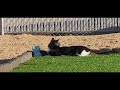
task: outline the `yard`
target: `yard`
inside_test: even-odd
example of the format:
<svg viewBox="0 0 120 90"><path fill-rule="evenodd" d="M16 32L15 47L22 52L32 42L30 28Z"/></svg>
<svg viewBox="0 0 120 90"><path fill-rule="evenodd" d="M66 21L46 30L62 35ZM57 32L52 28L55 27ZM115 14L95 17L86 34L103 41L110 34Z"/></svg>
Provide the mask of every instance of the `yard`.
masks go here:
<svg viewBox="0 0 120 90"><path fill-rule="evenodd" d="M86 46L91 49L95 49L98 50L104 48L112 49L113 48L120 48L120 33L111 33L113 34L95 35L90 35L70 36L52 36L34 35L27 34L17 35L1 35L0 38L0 60L4 60L9 59L16 57L29 50L32 50L32 47L35 45L39 45L41 49L46 50L48 50L48 45L52 37L55 37L55 39L60 39L59 41L61 45L62 46L66 46L81 45ZM120 70L120 54L119 56L120 50L118 54L104 55L99 55L84 57L62 56L64 57L50 57L46 56L42 57L36 57L31 60L24 63L19 66L12 71L13 72L119 72Z"/></svg>
<svg viewBox="0 0 120 90"><path fill-rule="evenodd" d="M32 50L32 48L34 45L38 45L44 50L48 50L48 45L50 41L53 36L34 35L27 34L23 34L21 35L0 35L0 60L8 59L16 57L29 50ZM91 49L96 49L98 50L104 48L110 48L108 49L115 48L120 48L120 33L112 33L112 34L96 35L91 35L83 36L85 35L73 36L55 36L54 35L55 39L60 39L59 41L62 47L63 46L69 46L78 45L82 45L86 46Z"/></svg>
<svg viewBox="0 0 120 90"><path fill-rule="evenodd" d="M120 54L112 54L108 55L97 55L84 57L70 56L47 56L39 57L35 57L28 61L20 65L16 68L15 68L10 72L120 72Z"/></svg>

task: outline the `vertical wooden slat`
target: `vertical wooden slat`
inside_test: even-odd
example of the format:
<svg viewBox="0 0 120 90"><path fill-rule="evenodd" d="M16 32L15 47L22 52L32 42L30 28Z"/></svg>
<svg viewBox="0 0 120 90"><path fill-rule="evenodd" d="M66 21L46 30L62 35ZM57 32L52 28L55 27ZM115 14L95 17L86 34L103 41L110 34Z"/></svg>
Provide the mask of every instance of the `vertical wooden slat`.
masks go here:
<svg viewBox="0 0 120 90"><path fill-rule="evenodd" d="M82 18L81 20L81 31L84 31L83 26L84 24Z"/></svg>
<svg viewBox="0 0 120 90"><path fill-rule="evenodd" d="M40 28L40 32L43 32L43 19L41 17Z"/></svg>
<svg viewBox="0 0 120 90"><path fill-rule="evenodd" d="M105 28L104 27L103 17L102 19L101 17L101 29Z"/></svg>
<svg viewBox="0 0 120 90"><path fill-rule="evenodd" d="M70 17L69 24L69 32L71 32L71 19Z"/></svg>
<svg viewBox="0 0 120 90"><path fill-rule="evenodd" d="M89 27L88 26L88 22L89 18L86 18L85 28L86 26L85 31L88 31Z"/></svg>
<svg viewBox="0 0 120 90"><path fill-rule="evenodd" d="M0 18L0 35L4 35L4 27L3 29L4 25L4 21L3 18Z"/></svg>
<svg viewBox="0 0 120 90"><path fill-rule="evenodd" d="M73 29L75 33L76 31L76 19L75 17L73 21L75 23L73 25L74 29Z"/></svg>
<svg viewBox="0 0 120 90"><path fill-rule="evenodd" d="M11 27L10 33L14 32L13 31L13 26L12 28L13 24L13 21L14 17L13 20L11 17L10 24L10 29Z"/></svg>
<svg viewBox="0 0 120 90"><path fill-rule="evenodd" d="M106 28L109 28L108 22L109 18L106 18Z"/></svg>
<svg viewBox="0 0 120 90"><path fill-rule="evenodd" d="M117 29L119 26L119 18L117 18Z"/></svg>
<svg viewBox="0 0 120 90"><path fill-rule="evenodd" d="M71 23L71 32L75 31L74 30L74 22L72 18Z"/></svg>
<svg viewBox="0 0 120 90"><path fill-rule="evenodd" d="M87 18L86 23L86 31L89 31L89 18Z"/></svg>
<svg viewBox="0 0 120 90"><path fill-rule="evenodd" d="M36 32L35 27L35 18L32 18L32 28L33 28L32 32L35 33Z"/></svg>
<svg viewBox="0 0 120 90"><path fill-rule="evenodd" d="M39 20L39 32L41 32L41 17Z"/></svg>
<svg viewBox="0 0 120 90"><path fill-rule="evenodd" d="M21 24L22 34L24 31L24 27L23 29L24 22L24 18L22 18Z"/></svg>
<svg viewBox="0 0 120 90"><path fill-rule="evenodd" d="M78 33L78 25L79 21L78 23L78 18L76 18L76 30Z"/></svg>
<svg viewBox="0 0 120 90"><path fill-rule="evenodd" d="M45 31L48 32L48 19L46 17L46 22Z"/></svg>
<svg viewBox="0 0 120 90"><path fill-rule="evenodd" d="M89 31L93 30L91 28L91 18L89 18L88 27L89 25Z"/></svg>
<svg viewBox="0 0 120 90"><path fill-rule="evenodd" d="M52 32L52 28L53 30L52 25L52 20L51 17L49 23L50 21L50 32Z"/></svg>
<svg viewBox="0 0 120 90"><path fill-rule="evenodd" d="M65 18L63 18L63 23L62 21L63 25L62 28L63 26L63 32L65 32Z"/></svg>
<svg viewBox="0 0 120 90"><path fill-rule="evenodd" d="M44 32L47 32L47 18L45 18L44 21Z"/></svg>
<svg viewBox="0 0 120 90"><path fill-rule="evenodd" d="M24 32L26 32L26 28L27 22L27 18L25 18L24 21Z"/></svg>
<svg viewBox="0 0 120 90"><path fill-rule="evenodd" d="M97 26L98 24L97 29L100 30L100 18L97 18L97 24L98 22Z"/></svg>
<svg viewBox="0 0 120 90"><path fill-rule="evenodd" d="M79 33L80 29L80 25L79 18L77 18L77 30Z"/></svg>
<svg viewBox="0 0 120 90"><path fill-rule="evenodd" d="M66 31L69 32L69 20L66 20Z"/></svg>
<svg viewBox="0 0 120 90"><path fill-rule="evenodd" d="M99 28L97 27L98 25L97 18L94 18L94 29L95 31Z"/></svg>
<svg viewBox="0 0 120 90"><path fill-rule="evenodd" d="M114 18L114 26L117 27L117 18Z"/></svg>
<svg viewBox="0 0 120 90"><path fill-rule="evenodd" d="M94 31L94 18L91 18L91 28L92 30L90 31Z"/></svg>
<svg viewBox="0 0 120 90"><path fill-rule="evenodd" d="M75 18L73 18L73 30L72 30L74 33L76 28L75 27Z"/></svg>
<svg viewBox="0 0 120 90"><path fill-rule="evenodd" d="M0 25L2 25L1 28L3 27L4 27L4 31L3 35L6 33L7 29L7 23L6 23L8 19L6 18L0 18L3 19L3 20ZM1 29L1 30L2 30L3 29ZM2 36L2 33L1 34Z"/></svg>
<svg viewBox="0 0 120 90"><path fill-rule="evenodd" d="M106 28L109 29L110 23L110 19L108 17L106 20Z"/></svg>
<svg viewBox="0 0 120 90"><path fill-rule="evenodd" d="M62 17L61 20L61 32L64 32L64 22Z"/></svg>
<svg viewBox="0 0 120 90"><path fill-rule="evenodd" d="M59 17L57 20L57 32L59 32L60 28Z"/></svg>
<svg viewBox="0 0 120 90"><path fill-rule="evenodd" d="M110 18L110 27L114 26L113 25L113 20L114 19Z"/></svg>
<svg viewBox="0 0 120 90"><path fill-rule="evenodd" d="M105 26L105 18L103 18L103 29L107 28Z"/></svg>

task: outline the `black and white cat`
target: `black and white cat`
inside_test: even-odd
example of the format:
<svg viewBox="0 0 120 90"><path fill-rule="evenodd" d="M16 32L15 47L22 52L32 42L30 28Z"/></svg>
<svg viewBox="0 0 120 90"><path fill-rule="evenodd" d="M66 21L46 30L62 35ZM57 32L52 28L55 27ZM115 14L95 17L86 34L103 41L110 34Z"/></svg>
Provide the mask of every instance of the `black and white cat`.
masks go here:
<svg viewBox="0 0 120 90"><path fill-rule="evenodd" d="M87 56L91 54L92 52L93 54L92 50L84 46L72 46L66 47L68 46L62 47L60 47L60 43L58 41L60 40L55 40L53 37L48 45L49 51L49 55L54 56L60 56L64 55L75 56Z"/></svg>

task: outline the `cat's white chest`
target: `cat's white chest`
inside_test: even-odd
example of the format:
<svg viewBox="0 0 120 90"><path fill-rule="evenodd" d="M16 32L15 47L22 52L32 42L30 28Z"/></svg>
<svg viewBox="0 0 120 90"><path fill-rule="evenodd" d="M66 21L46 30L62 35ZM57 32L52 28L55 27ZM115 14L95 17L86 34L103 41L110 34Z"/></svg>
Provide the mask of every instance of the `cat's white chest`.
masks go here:
<svg viewBox="0 0 120 90"><path fill-rule="evenodd" d="M50 52L50 48L48 46L48 52Z"/></svg>
<svg viewBox="0 0 120 90"><path fill-rule="evenodd" d="M88 51L84 50L80 53L82 54L76 54L79 56L86 56L90 55L90 51L86 52Z"/></svg>

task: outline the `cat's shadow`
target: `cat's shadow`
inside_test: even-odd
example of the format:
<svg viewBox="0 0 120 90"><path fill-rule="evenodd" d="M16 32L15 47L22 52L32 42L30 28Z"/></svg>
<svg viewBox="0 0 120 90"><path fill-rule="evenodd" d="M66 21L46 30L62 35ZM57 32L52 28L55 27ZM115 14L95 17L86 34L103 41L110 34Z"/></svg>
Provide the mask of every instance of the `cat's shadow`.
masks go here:
<svg viewBox="0 0 120 90"><path fill-rule="evenodd" d="M111 49L107 48L103 48L99 50L97 50L98 53L105 54L109 54L120 53L120 48L113 48Z"/></svg>

